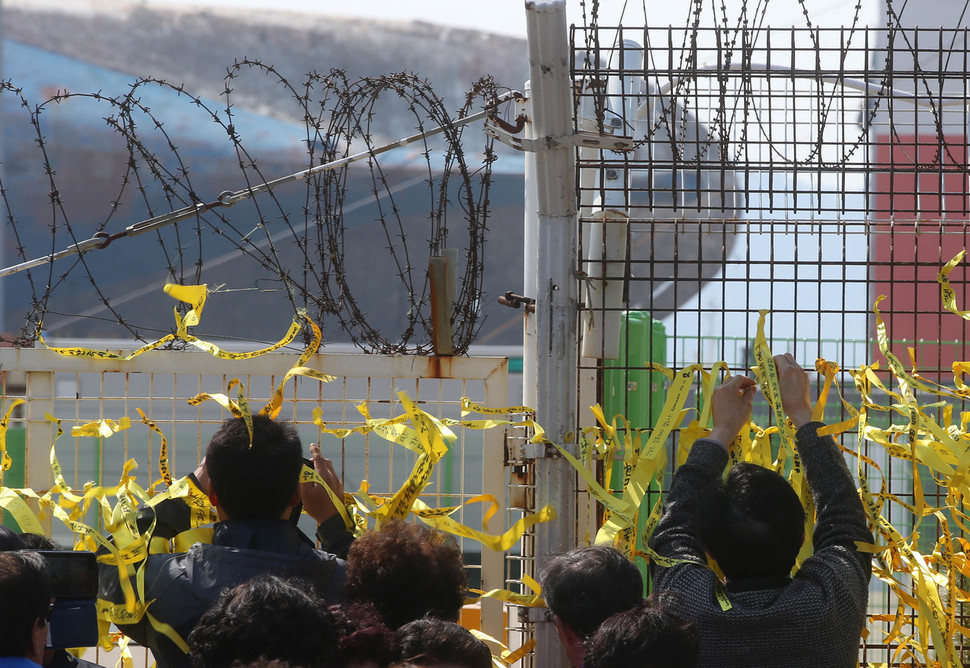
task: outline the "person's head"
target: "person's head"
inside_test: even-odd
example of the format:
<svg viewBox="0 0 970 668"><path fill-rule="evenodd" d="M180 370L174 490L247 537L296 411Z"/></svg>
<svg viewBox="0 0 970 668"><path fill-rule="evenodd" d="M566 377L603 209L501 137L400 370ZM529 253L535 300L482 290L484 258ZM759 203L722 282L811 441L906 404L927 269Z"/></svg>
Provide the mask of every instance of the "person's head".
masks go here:
<svg viewBox="0 0 970 668"><path fill-rule="evenodd" d="M732 467L725 482L716 485L705 493L695 516L695 527L699 540L706 550L717 562L726 577L730 580L789 576L804 539L805 512L795 492L784 478L774 471L749 463L742 463Z"/></svg>
<svg viewBox="0 0 970 668"><path fill-rule="evenodd" d="M275 421L263 415L252 415L252 442L244 418L233 418L225 421L208 444L205 462L211 483L210 500L220 511L220 517L232 519L278 519L298 501L299 477L303 462L302 444L294 428L286 422Z"/></svg>
<svg viewBox="0 0 970 668"><path fill-rule="evenodd" d="M21 550L27 548L23 541L17 534L7 527L0 525L0 552Z"/></svg>
<svg viewBox="0 0 970 668"><path fill-rule="evenodd" d="M637 606L609 617L587 641L583 668L625 668L632 665L641 668L694 668L697 664L699 653L699 634L694 624L683 620L661 607L656 607L646 599Z"/></svg>
<svg viewBox="0 0 970 668"><path fill-rule="evenodd" d="M616 613L636 606L643 598L643 578L636 565L617 550L607 546L599 545L575 549L554 558L546 565L541 574L542 591L547 606L560 622L570 629L580 640L592 635L604 620Z"/></svg>
<svg viewBox="0 0 970 668"><path fill-rule="evenodd" d="M348 553L346 593L349 600L357 602L369 602L375 606L388 626L395 629L411 621L428 616L450 621L458 621L466 590L467 576L460 551L455 543L443 534L418 524L395 520L386 522L378 530L366 532L355 540Z"/></svg>
<svg viewBox="0 0 970 668"><path fill-rule="evenodd" d="M26 549L33 550L58 551L64 551L63 547L53 540L41 534L29 533L22 533L18 535L22 541Z"/></svg>
<svg viewBox="0 0 970 668"><path fill-rule="evenodd" d="M200 619L188 639L193 664L199 668L229 668L235 662L247 664L278 661L305 668L327 668L335 663L336 633L325 602L313 593L312 589L299 581L289 581L273 575L260 575L233 588L224 590L217 601Z"/></svg>
<svg viewBox="0 0 970 668"><path fill-rule="evenodd" d="M378 611L371 604L342 604L330 606L329 611L334 621L337 637L337 648L341 661L340 665L349 668L386 668L396 657L396 643L394 631L385 624Z"/></svg>
<svg viewBox="0 0 970 668"><path fill-rule="evenodd" d="M0 657L26 657L41 664L45 646L52 600L51 586L43 557L37 553L26 551L0 552Z"/></svg>
<svg viewBox="0 0 970 668"><path fill-rule="evenodd" d="M491 653L486 644L478 639L467 630L456 623L432 618L422 618L406 624L397 630L398 655L394 665L399 667L430 668L488 668L492 666Z"/></svg>

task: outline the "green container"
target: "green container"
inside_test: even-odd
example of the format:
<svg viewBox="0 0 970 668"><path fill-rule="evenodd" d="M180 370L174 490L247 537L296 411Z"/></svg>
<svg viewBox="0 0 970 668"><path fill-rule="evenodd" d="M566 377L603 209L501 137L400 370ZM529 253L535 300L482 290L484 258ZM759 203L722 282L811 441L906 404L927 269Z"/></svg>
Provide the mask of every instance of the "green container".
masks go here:
<svg viewBox="0 0 970 668"><path fill-rule="evenodd" d="M618 357L614 360L605 360L603 373L604 413L609 422L617 414L623 414L630 423L631 428L648 430L654 427L660 416L666 397L666 386L663 374L649 370L645 365L651 363L665 364L667 338L664 325L653 319L648 311L631 311L623 313ZM638 535L642 536L645 523L653 505L659 497L660 489L653 483L642 501L638 515ZM623 471L623 452L617 448L610 488L618 497L622 493ZM649 592L649 583L646 561L637 557L636 562L643 574ZM645 443L649 433L642 433L640 442Z"/></svg>
<svg viewBox="0 0 970 668"><path fill-rule="evenodd" d="M631 427L643 429L654 426L660 414L665 400L665 380L662 374L648 370L645 365L651 363L666 364L666 332L662 323L651 318L649 313L644 311L629 311L622 315L620 341L618 359L604 361L604 411L608 420L618 413L623 415L631 422Z"/></svg>
<svg viewBox="0 0 970 668"><path fill-rule="evenodd" d="M3 485L10 488L25 488L26 472L26 429L22 427L12 427L7 430L6 439L6 446L7 452L12 462L11 468L4 472ZM1 523L15 532L20 533L21 529L11 514L4 512L0 510Z"/></svg>

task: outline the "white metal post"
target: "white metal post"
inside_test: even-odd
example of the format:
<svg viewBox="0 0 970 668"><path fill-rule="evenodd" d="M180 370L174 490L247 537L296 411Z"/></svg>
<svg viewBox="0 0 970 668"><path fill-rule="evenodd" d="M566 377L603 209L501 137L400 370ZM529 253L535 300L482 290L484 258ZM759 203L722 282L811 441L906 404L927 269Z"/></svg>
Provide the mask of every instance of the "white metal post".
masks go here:
<svg viewBox="0 0 970 668"><path fill-rule="evenodd" d="M25 486L42 493L51 487L52 481L50 461L50 450L53 445L56 431L53 424L45 418L47 413L54 414L54 401L56 394L55 374L49 370L27 373L26 394L27 398L26 411L25 453L26 457ZM41 522L49 536L52 528L52 514L47 510L47 515ZM31 502L35 511L41 508Z"/></svg>
<svg viewBox="0 0 970 668"><path fill-rule="evenodd" d="M536 407L538 420L544 427L549 438L567 447L575 448L575 439L566 438L575 429L577 394L577 321L578 311L576 266L577 244L577 220L574 148L548 140L536 154L536 188L538 219L537 299L535 316L537 325ZM533 130L537 138L561 138L573 134L573 98L570 68L571 52L568 41L564 0L547 2L525 2L532 91ZM575 474L554 448L542 448L536 454L536 505L550 504L556 508L558 520L538 526L536 537L536 566L539 572L549 557L575 547ZM553 622L549 619L536 621L536 666L550 668L568 665Z"/></svg>
<svg viewBox="0 0 970 668"><path fill-rule="evenodd" d="M535 298L538 293L538 275L536 267L538 256L538 204L536 192L536 154L530 151L524 151L524 202L523 241L524 271L523 296ZM537 350L536 343L536 314L524 308L523 331L523 367L522 371L523 403L534 408L537 404L536 379ZM526 98L524 112L528 121L524 129L524 136L530 140L535 139L533 119L531 81L526 81L524 88Z"/></svg>

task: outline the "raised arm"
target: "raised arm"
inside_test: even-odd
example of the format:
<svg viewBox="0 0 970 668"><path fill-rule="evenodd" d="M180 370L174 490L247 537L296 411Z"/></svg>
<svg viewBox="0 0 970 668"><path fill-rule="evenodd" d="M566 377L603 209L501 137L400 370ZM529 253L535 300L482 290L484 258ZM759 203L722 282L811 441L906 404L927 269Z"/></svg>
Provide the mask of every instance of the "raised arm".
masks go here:
<svg viewBox="0 0 970 668"><path fill-rule="evenodd" d="M867 525L864 508L844 457L831 436L819 436L817 432L824 423L811 421L812 414L808 376L789 353L774 357L783 407L796 428L796 447L805 469L805 473L817 512L813 543L816 554L828 546L841 545L853 550L867 577L871 574L871 558L869 554L856 551L855 541L872 542L873 536Z"/></svg>
<svg viewBox="0 0 970 668"><path fill-rule="evenodd" d="M754 381L744 376L735 376L722 383L714 392L712 398L713 429L709 437L697 441L693 446L686 462L676 470L665 504L664 512L650 540L650 547L663 556L705 563L705 552L691 526L701 493L720 478L727 463L727 451L734 439L750 418L756 385Z"/></svg>
<svg viewBox="0 0 970 668"><path fill-rule="evenodd" d="M316 534L322 548L342 559L346 559L347 553L353 541L353 535L347 528L340 514L326 490L316 482L301 483L301 495L306 512L318 522L318 528ZM323 456L317 443L310 446L312 460L316 471L338 498L343 498L344 491L343 484L335 469L331 460Z"/></svg>

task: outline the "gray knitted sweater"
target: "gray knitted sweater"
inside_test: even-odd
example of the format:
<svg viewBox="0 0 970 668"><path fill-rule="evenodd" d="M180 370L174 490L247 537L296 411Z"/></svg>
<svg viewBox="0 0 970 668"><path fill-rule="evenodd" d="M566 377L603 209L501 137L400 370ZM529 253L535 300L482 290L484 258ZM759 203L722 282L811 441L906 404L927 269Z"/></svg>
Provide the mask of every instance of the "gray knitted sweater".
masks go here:
<svg viewBox="0 0 970 668"><path fill-rule="evenodd" d="M813 556L806 560L793 579L773 583L742 581L727 584L727 594L733 607L725 613L715 597L716 576L706 566L705 552L690 527L699 492L723 473L729 457L717 443L703 438L694 444L685 464L675 472L662 517L649 544L660 555L693 562L654 568L652 590L673 592L671 605L678 614L697 623L701 638L700 668L836 668L856 666L866 611L871 564L869 555L855 550L855 541L872 542L873 536L867 526L864 510L843 457L831 437L819 437L817 431L821 423L808 423L797 431L796 442L817 510Z"/></svg>

